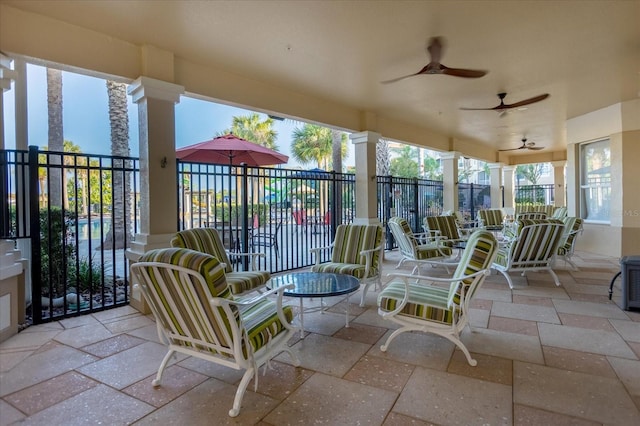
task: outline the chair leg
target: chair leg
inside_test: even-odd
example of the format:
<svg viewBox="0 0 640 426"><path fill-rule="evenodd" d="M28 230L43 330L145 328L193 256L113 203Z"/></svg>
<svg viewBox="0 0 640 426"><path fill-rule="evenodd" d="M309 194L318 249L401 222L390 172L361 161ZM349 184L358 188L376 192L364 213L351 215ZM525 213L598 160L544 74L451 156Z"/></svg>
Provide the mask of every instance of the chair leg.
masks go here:
<svg viewBox="0 0 640 426"><path fill-rule="evenodd" d="M548 268L548 270L555 282L556 286L560 286L560 282L558 277L556 273L550 268Z"/></svg>
<svg viewBox="0 0 640 426"><path fill-rule="evenodd" d="M386 352L392 340L400 334L412 330L412 328L402 327L403 328L396 329L388 338L384 344L379 347L382 352Z"/></svg>
<svg viewBox="0 0 640 426"><path fill-rule="evenodd" d="M152 386L156 387L160 386L162 378L163 373L170 359L175 353L175 351L171 349L170 348L162 361L157 372L156 377L152 382Z"/></svg>
<svg viewBox="0 0 640 426"><path fill-rule="evenodd" d="M256 371L254 367L249 367L245 372L243 376L236 392L234 400L233 407L228 413L230 417L235 417L239 414L242 402L243 397L247 387L251 379L256 375Z"/></svg>
<svg viewBox="0 0 640 426"><path fill-rule="evenodd" d="M512 288L513 290L513 283L510 277L507 272L500 270L500 271L506 279L511 290Z"/></svg>
<svg viewBox="0 0 640 426"><path fill-rule="evenodd" d="M436 333L439 335L446 338L457 346L464 354L470 366L477 366L477 361L471 357L470 353L466 347L458 337L454 335L448 334L444 334Z"/></svg>

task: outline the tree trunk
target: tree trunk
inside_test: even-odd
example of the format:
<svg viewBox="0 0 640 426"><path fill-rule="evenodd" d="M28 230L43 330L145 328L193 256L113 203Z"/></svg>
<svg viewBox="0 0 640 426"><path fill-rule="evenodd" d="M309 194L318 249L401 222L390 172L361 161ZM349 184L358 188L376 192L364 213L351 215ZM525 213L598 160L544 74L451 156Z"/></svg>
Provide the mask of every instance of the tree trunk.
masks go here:
<svg viewBox="0 0 640 426"><path fill-rule="evenodd" d="M114 248L119 249L126 248L132 239L131 222L133 218L131 192L131 167L130 160L114 159L112 166L113 207L111 228L105 237L102 247L108 249ZM109 104L109 116L111 132L111 152L113 156L129 157L130 153L129 144L129 129L127 103L126 84L112 81L106 81Z"/></svg>
<svg viewBox="0 0 640 426"><path fill-rule="evenodd" d="M61 71L47 67L47 94L48 116L48 150L51 151L63 152L64 148L63 123L62 77ZM51 168L48 173L49 185L49 197L50 205L62 207L62 192L64 185L62 181L63 172L58 168ZM50 163L56 165L62 164L62 154L59 156L50 156Z"/></svg>
<svg viewBox="0 0 640 426"><path fill-rule="evenodd" d="M388 140L380 139L376 146L376 174L380 176L388 176L390 173L390 168L389 149Z"/></svg>

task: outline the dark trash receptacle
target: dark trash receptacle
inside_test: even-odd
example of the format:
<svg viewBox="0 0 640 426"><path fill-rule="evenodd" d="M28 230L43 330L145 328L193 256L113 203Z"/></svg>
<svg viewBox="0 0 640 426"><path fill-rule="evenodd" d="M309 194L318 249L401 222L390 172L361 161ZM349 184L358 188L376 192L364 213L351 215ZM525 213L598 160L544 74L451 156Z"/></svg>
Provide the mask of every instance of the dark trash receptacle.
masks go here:
<svg viewBox="0 0 640 426"><path fill-rule="evenodd" d="M621 271L615 275L611 282L609 293L609 299L611 299L615 280L620 276L622 277L621 289L622 297L621 302L623 310L636 309L640 309L640 256L625 256L620 260L621 267Z"/></svg>

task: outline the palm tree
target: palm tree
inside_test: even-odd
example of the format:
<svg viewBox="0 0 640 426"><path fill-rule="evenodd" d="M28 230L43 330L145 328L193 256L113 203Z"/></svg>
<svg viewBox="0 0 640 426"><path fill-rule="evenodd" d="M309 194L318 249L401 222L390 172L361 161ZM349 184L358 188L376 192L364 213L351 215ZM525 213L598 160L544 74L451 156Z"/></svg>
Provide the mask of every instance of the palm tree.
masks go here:
<svg viewBox="0 0 640 426"><path fill-rule="evenodd" d="M423 164L424 168L425 178L432 180L438 180L442 181L443 177L440 160L431 156L427 156L424 160Z"/></svg>
<svg viewBox="0 0 640 426"><path fill-rule="evenodd" d="M219 133L218 136L230 133L243 139L253 142L270 149L278 151L276 143L277 137L277 132L273 128L273 119L269 117L261 121L259 113L253 113L247 116L234 116L232 120L232 124L231 128Z"/></svg>
<svg viewBox="0 0 640 426"><path fill-rule="evenodd" d="M60 70L47 68L47 95L48 117L48 146L51 151L63 152L64 147L63 124L62 80L62 74ZM49 187L50 189L49 196L50 206L62 206L62 195L63 187L61 169L55 168L48 169ZM61 158L57 156L50 156L50 164L61 164Z"/></svg>
<svg viewBox="0 0 640 426"><path fill-rule="evenodd" d="M542 174L544 167L543 163L535 163L537 164L532 164L518 165L516 168L516 174L520 175L529 181L531 185L536 185Z"/></svg>
<svg viewBox="0 0 640 426"><path fill-rule="evenodd" d="M305 164L315 161L318 167L326 169L327 161L331 157L333 140L331 129L313 124L306 124L301 128L295 128L292 135L292 140L291 149L293 157L300 163Z"/></svg>
<svg viewBox="0 0 640 426"><path fill-rule="evenodd" d="M389 142L384 139L380 139L376 145L376 174L379 176L388 176L390 173L390 155Z"/></svg>
<svg viewBox="0 0 640 426"><path fill-rule="evenodd" d="M391 174L394 176L409 178L417 177L419 169L418 164L414 159L417 155L416 149L409 146L405 146L401 149L400 156L391 160Z"/></svg>
<svg viewBox="0 0 640 426"><path fill-rule="evenodd" d="M130 216L132 212L132 205L130 184L131 172L127 171L131 169L130 160L114 159L113 164L112 177L113 199L112 225L103 242L103 248L111 249L115 239L115 249L125 248L125 241L131 241L132 237ZM106 81L109 105L109 116L111 132L111 152L113 156L126 157L130 156L129 141L129 131L126 84L112 81Z"/></svg>

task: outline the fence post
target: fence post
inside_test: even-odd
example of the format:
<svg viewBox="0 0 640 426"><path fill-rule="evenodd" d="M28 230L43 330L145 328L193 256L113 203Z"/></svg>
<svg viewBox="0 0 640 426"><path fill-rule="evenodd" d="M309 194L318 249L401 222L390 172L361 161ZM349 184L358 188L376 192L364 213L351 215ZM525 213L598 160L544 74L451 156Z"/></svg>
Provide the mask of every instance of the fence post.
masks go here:
<svg viewBox="0 0 640 426"><path fill-rule="evenodd" d="M42 268L41 259L40 221L39 202L39 181L38 177L39 167L39 161L38 156L39 151L37 146L29 146L28 162L29 178L29 194L30 218L29 233L31 237L31 272L32 294L32 312L33 324L38 324L42 323L42 302L41 298L42 292L42 285L40 272Z"/></svg>
<svg viewBox="0 0 640 426"><path fill-rule="evenodd" d="M390 174L387 178L386 203L384 211L383 223L386 229L386 240L387 250L391 250L393 247L393 238L389 228L387 224L391 216L391 207L393 203L393 178Z"/></svg>
<svg viewBox="0 0 640 426"><path fill-rule="evenodd" d="M342 194L340 189L341 185L338 185L338 181L337 179L335 170L331 171L332 185L332 200L330 214L330 221L329 225L331 229L330 228L331 241L335 240L335 231L337 227L338 223L337 215L342 213Z"/></svg>
<svg viewBox="0 0 640 426"><path fill-rule="evenodd" d="M475 202L474 185L472 182L470 185L470 201L471 199L470 208L470 212L471 218L475 218Z"/></svg>
<svg viewBox="0 0 640 426"><path fill-rule="evenodd" d="M418 207L419 195L418 193L419 189L418 182L418 178L414 178L414 182L413 205L413 209L414 221L416 228L413 232L420 232L419 216Z"/></svg>
<svg viewBox="0 0 640 426"><path fill-rule="evenodd" d="M248 246L249 241L248 228L249 224L248 193L248 167L246 163L241 163L242 172L242 176L241 178L243 191L242 192L242 226L241 245L244 249L242 251L239 247L239 251L250 252L249 245ZM245 256L242 257L243 269L248 270L249 259Z"/></svg>
<svg viewBox="0 0 640 426"><path fill-rule="evenodd" d="M9 176L8 156L9 152L3 149L0 153L0 188L3 195L0 199L0 235L9 237L10 233L10 225L11 219L8 199L10 192L8 175ZM16 202L17 200L17 192L16 194Z"/></svg>

